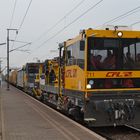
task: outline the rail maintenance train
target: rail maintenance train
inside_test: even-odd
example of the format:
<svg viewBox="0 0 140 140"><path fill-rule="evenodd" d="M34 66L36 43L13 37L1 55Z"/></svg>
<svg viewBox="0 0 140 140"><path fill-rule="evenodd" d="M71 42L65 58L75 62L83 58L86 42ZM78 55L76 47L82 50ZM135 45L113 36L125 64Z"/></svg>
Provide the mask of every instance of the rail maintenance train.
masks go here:
<svg viewBox="0 0 140 140"><path fill-rule="evenodd" d="M59 44L59 56L52 59L45 60L45 63L28 63L19 71L23 71L21 77L23 82L21 87L26 91L30 91L34 96L38 98L42 101L47 102L53 105L59 109L64 111L77 120L81 120L87 123L91 126L102 126L131 125L140 124L140 55L140 31L133 31L129 29L124 28L122 29L117 26L113 28L107 28L100 30L96 30L92 29L82 30L77 37L68 40ZM34 65L37 69L34 67L31 71L29 65ZM17 77L18 77L19 72L18 70ZM19 87L18 81L17 79L17 84ZM30 78L32 75L32 81Z"/></svg>

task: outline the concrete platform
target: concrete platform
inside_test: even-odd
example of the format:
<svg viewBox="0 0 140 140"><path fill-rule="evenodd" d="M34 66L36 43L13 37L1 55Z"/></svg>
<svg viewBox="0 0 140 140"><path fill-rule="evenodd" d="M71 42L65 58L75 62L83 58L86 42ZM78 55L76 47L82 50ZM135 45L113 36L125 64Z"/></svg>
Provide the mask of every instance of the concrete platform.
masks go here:
<svg viewBox="0 0 140 140"><path fill-rule="evenodd" d="M1 89L0 87L0 139L3 140L103 140L105 139L84 127L78 124L72 120L64 116L56 111L34 99L23 92L19 90L14 87L10 86L10 91L6 91L6 87L5 83Z"/></svg>

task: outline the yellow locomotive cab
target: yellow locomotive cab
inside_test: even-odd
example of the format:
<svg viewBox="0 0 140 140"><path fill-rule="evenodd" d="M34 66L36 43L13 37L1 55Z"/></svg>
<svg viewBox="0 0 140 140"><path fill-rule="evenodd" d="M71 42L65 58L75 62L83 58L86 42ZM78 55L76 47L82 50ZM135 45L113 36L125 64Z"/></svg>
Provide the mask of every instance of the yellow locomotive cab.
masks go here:
<svg viewBox="0 0 140 140"><path fill-rule="evenodd" d="M140 123L138 118L140 115L140 107L139 109L140 101L139 97L140 93L140 31L135 31L123 29L120 30L119 27L114 27L114 29L96 30L92 29L84 30L75 38L69 40L61 44L60 47L63 44L64 52L65 52L63 57L65 62L63 68L65 70L64 75L64 86L63 95L69 97L74 106L69 109L69 113L72 114L79 108L81 113L80 116L82 116L84 120L89 122L95 126L116 125L121 125L134 123ZM135 112L136 107L139 111ZM101 116L105 116L104 118Z"/></svg>

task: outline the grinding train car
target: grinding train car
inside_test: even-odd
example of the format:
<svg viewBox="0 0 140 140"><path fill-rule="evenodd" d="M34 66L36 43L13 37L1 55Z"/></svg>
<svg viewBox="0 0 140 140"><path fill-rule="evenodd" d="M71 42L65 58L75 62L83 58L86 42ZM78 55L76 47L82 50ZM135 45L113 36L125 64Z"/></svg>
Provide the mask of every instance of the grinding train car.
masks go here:
<svg viewBox="0 0 140 140"><path fill-rule="evenodd" d="M92 126L108 126L125 125L140 124L140 58L140 31L135 31L128 29L124 28L120 28L115 26L114 28L107 28L103 30L99 30L89 29L81 31L77 37L68 40L59 44L59 58L56 60L48 60L45 71L46 79L45 87L43 89L43 98L51 103L55 104L58 109L64 110L73 117L77 120L82 120ZM57 68L55 67L57 62Z"/></svg>
<svg viewBox="0 0 140 140"><path fill-rule="evenodd" d="M27 63L23 70L23 85L25 91L32 92L36 97L39 96L42 101L47 102L53 105L58 109L72 116L75 120L79 120L84 122L91 126L106 126L133 125L140 124L140 54L140 31L134 31L125 27L113 26L103 29L99 30L91 29L82 30L79 35L74 38L70 39L59 44L59 56L55 56L54 58L45 60L43 64L35 64Z"/></svg>

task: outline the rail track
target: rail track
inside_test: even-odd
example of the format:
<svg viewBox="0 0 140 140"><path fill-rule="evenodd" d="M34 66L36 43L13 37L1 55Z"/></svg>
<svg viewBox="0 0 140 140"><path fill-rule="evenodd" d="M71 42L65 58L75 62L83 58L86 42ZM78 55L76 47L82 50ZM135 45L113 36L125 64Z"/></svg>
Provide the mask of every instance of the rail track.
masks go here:
<svg viewBox="0 0 140 140"><path fill-rule="evenodd" d="M125 126L109 127L92 128L88 128L95 132L109 140L140 140L140 129L130 126L126 125Z"/></svg>

